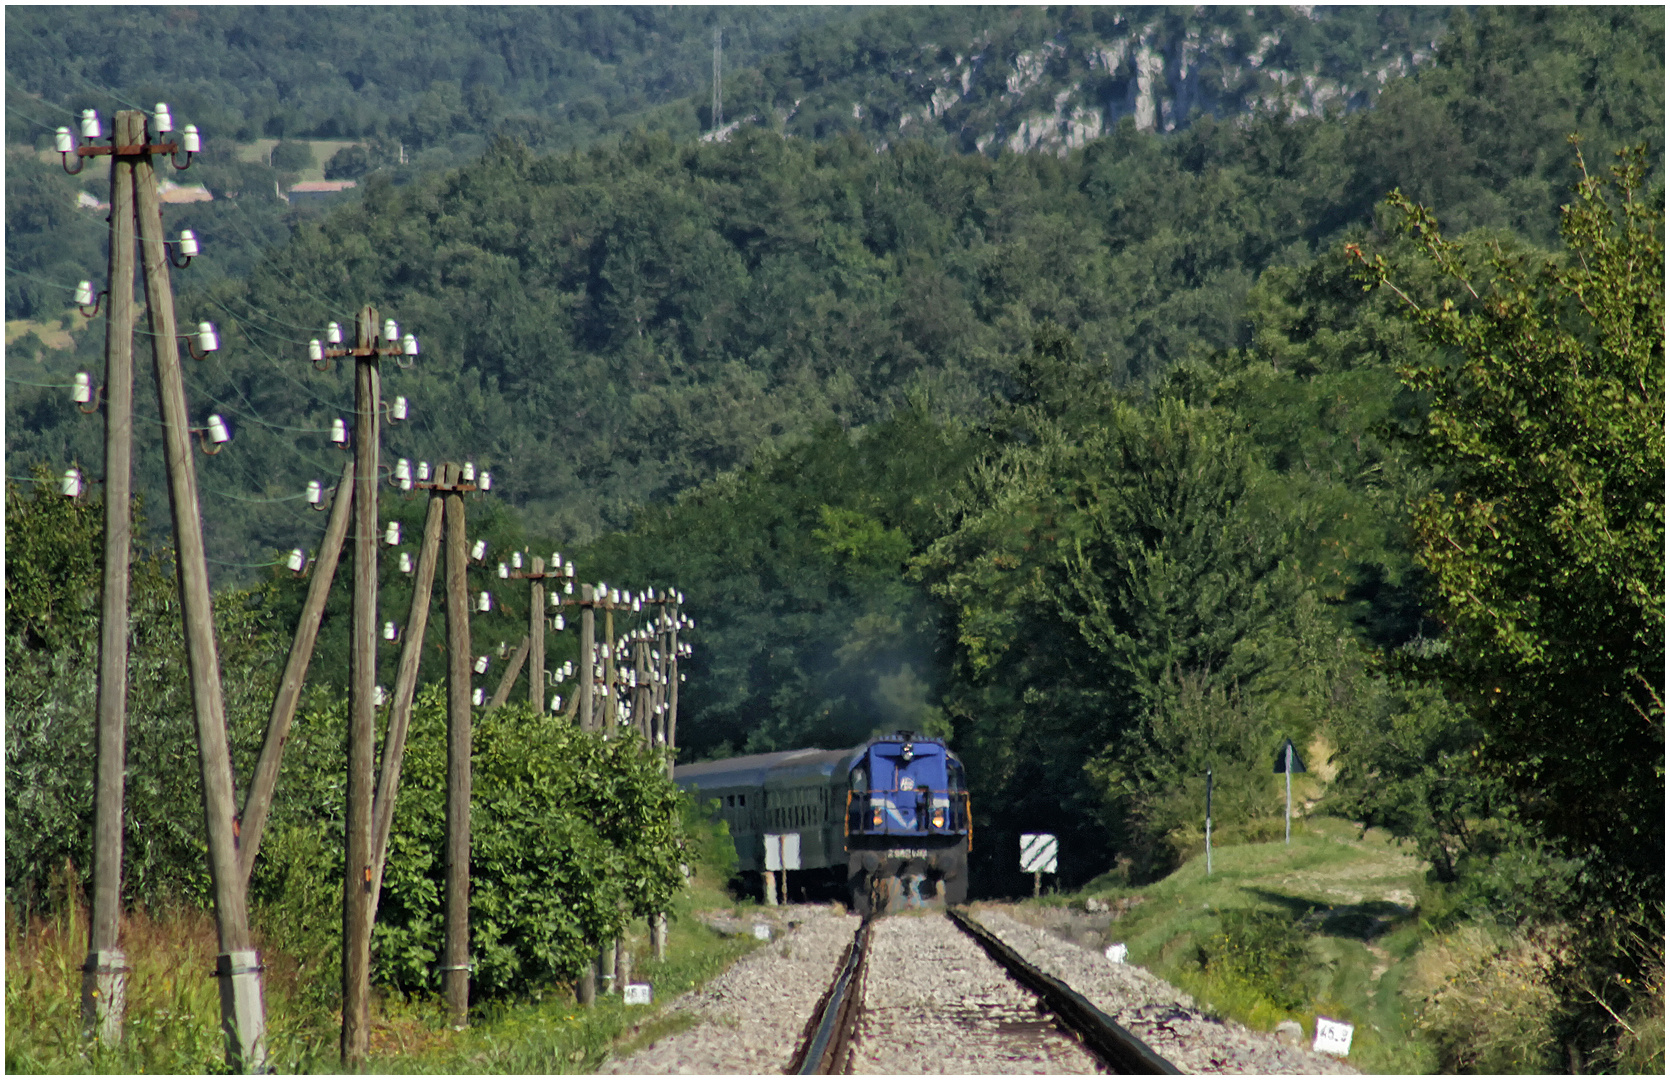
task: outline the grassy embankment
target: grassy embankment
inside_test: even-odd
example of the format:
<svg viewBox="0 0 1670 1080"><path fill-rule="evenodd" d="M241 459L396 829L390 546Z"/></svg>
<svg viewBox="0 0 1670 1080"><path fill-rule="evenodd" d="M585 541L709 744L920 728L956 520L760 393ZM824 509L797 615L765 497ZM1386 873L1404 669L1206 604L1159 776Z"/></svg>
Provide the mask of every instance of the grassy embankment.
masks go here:
<svg viewBox="0 0 1670 1080"><path fill-rule="evenodd" d="M1357 826L1339 819L1313 818L1295 825L1291 847L1280 841L1214 847L1212 877L1205 876L1205 858L1192 859L1167 878L1141 888L1112 888L1097 880L1076 896L1049 896L1038 903L1058 905L1098 896L1119 913L1107 930L1110 939L1127 943L1132 963L1141 964L1193 995L1204 1007L1267 1032L1285 1018L1299 1021L1309 1042L1318 1014L1356 1025L1349 1061L1365 1072L1419 1073L1437 1068L1435 1051L1412 1030L1416 1003L1410 996L1422 945L1432 938L1420 920L1420 900L1426 890L1425 865L1383 832L1372 829L1360 837Z"/></svg>
<svg viewBox="0 0 1670 1080"><path fill-rule="evenodd" d="M6 1072L202 1073L223 1069L216 982L210 974L216 949L212 915L199 909L130 913L124 920L123 941L131 966L124 1042L110 1054L85 1048L79 1036L80 968L86 949L86 911L77 904L60 904L56 915L23 926L8 912L6 935ZM533 999L483 1006L475 1010L469 1030L453 1033L438 1002L379 996L373 1003L372 1053L366 1071L376 1073L583 1073L593 1071L612 1047L633 1047L678 1029L658 1008L627 1008L614 996L587 1010L576 1006L571 986L556 986ZM266 994L273 1067L278 1071L340 1072L336 1048L340 1017L334 1009L339 979L334 964L316 974L295 957L268 949ZM650 958L647 929L640 921L629 933L635 981L651 982L659 1005L713 977L758 944L750 938L724 937L693 919L694 911L734 906L721 887L699 870L697 880L680 898L670 920L668 959L660 964Z"/></svg>

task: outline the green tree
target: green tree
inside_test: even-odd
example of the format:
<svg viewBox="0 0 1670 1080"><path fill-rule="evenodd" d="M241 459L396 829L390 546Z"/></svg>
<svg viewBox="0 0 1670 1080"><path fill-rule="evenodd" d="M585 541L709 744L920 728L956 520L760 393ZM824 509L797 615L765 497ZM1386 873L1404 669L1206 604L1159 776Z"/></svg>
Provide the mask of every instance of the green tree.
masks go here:
<svg viewBox="0 0 1670 1080"><path fill-rule="evenodd" d="M84 869L90 866L102 547L102 509L98 501L65 501L45 468L36 469L40 482L27 494L8 482L6 505L6 886L9 899L27 908L40 899L49 876L68 861ZM199 765L179 606L171 551L143 544L143 520L136 505L131 594L123 898L154 903L167 896L207 901L208 883ZM248 777L262 738L282 653L265 588L217 592L214 607L234 773Z"/></svg>
<svg viewBox="0 0 1670 1080"><path fill-rule="evenodd" d="M287 141L280 142L274 146L270 160L271 167L283 173L299 173L311 168L317 163L314 152L310 144L304 141Z"/></svg>
<svg viewBox="0 0 1670 1080"><path fill-rule="evenodd" d="M1479 261L1442 235L1431 212L1396 193L1391 201L1451 284L1450 295L1427 305L1408 299L1407 316L1442 353L1400 371L1407 384L1431 394L1432 405L1419 445L1443 482L1414 509L1417 556L1433 577L1449 646L1421 667L1441 676L1482 727L1481 764L1515 792L1520 812L1573 854L1594 856L1606 892L1647 897L1661 894L1663 878L1664 504L1664 269L1662 189L1645 192L1646 150L1622 150L1611 187L1586 172L1562 215L1565 258L1514 257L1498 248ZM1368 261L1365 281L1398 290L1385 260Z"/></svg>
<svg viewBox="0 0 1670 1080"><path fill-rule="evenodd" d="M357 143L345 147L335 152L326 164L324 170L325 178L331 180L358 180L367 174L373 167L372 156L365 146Z"/></svg>
<svg viewBox="0 0 1670 1080"><path fill-rule="evenodd" d="M1018 389L986 428L994 444L957 494L953 527L918 560L919 571L956 615L956 678L948 702L974 782L1003 813L987 830L1046 828L1061 832L1086 868L1105 869L1116 853L1135 857L1142 871L1163 871L1178 857L1172 837L1197 812L1206 767L1215 769L1232 816L1253 819L1274 810L1269 777L1245 764L1265 757L1277 721L1299 724L1289 733L1302 738L1314 721L1281 696L1303 696L1291 685L1313 605L1304 604L1296 540L1303 519L1271 496L1272 479L1226 412L1167 398L1149 401L1112 391L1106 366L1086 359L1069 336L1045 327L1017 374Z"/></svg>

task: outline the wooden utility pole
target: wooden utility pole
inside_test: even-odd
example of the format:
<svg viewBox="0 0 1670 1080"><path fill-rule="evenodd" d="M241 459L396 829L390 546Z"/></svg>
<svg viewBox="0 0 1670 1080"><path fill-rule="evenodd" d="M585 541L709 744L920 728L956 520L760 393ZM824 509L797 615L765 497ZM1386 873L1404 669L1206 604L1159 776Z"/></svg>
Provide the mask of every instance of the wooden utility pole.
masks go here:
<svg viewBox="0 0 1670 1080"><path fill-rule="evenodd" d="M496 710L506 702L523 665L527 661L530 650L530 637L525 635L511 655L500 678L499 684L486 707L488 711Z"/></svg>
<svg viewBox="0 0 1670 1080"><path fill-rule="evenodd" d="M162 232L159 195L149 147L141 146L132 161L150 333L152 343L176 547L176 561L199 750L211 878L220 951L217 959L222 1025L227 1038L227 1063L235 1071L264 1071L266 1064L265 1019L259 954L251 947L244 878L238 867L236 810L199 503L191 452L191 431L179 358L175 311Z"/></svg>
<svg viewBox="0 0 1670 1080"><path fill-rule="evenodd" d="M274 796L285 744L294 718L350 520L353 489L353 462L345 463L335 494L323 542L312 566L312 577L285 668L274 698L265 739L245 801L239 841L239 869L247 884L257 854Z"/></svg>
<svg viewBox="0 0 1670 1080"><path fill-rule="evenodd" d="M398 788L402 758L410 722L423 644L425 639L433 582L438 562L444 515L444 490L457 482L454 465L441 465L437 484L427 486L431 493L407 621L402 637L402 652L397 673L377 790L373 802L372 860L373 864L371 901L374 920L381 887Z"/></svg>
<svg viewBox="0 0 1670 1080"><path fill-rule="evenodd" d="M471 644L469 618L466 521L462 491L474 489L473 485L457 484L446 495L446 573L448 654L448 736L445 861L445 934L443 960L443 992L454 1029L466 1027L469 992L468 925L470 838L469 834L471 778L470 757L472 726Z"/></svg>
<svg viewBox="0 0 1670 1080"><path fill-rule="evenodd" d="M365 1061L369 1051L369 993L372 873L371 812L374 795L375 689L377 664L378 468L380 429L380 373L377 346L378 312L367 305L356 319L353 569L343 921L341 1058L351 1066Z"/></svg>
<svg viewBox="0 0 1670 1080"><path fill-rule="evenodd" d="M578 694L578 714L581 731L589 732L595 730L594 715L595 653L595 619L594 608L595 592L593 586L588 584L581 587L586 596L580 600L581 612L581 635Z"/></svg>
<svg viewBox="0 0 1670 1080"><path fill-rule="evenodd" d="M674 599L668 639L668 673L666 719L666 740L669 776L671 776L676 752L676 733L680 679L678 667L679 649L678 633L682 616L680 604Z"/></svg>
<svg viewBox="0 0 1670 1080"><path fill-rule="evenodd" d="M543 559L533 556L528 572L519 570L507 572L501 563L501 575L509 580L528 580L530 584L529 630L515 651L488 706L494 710L507 700L524 662L530 663L528 688L530 703L536 713L546 712L543 696L545 685L545 599L544 580L560 578L560 568L553 566L548 573ZM561 594L555 594L555 606L561 606Z"/></svg>
<svg viewBox="0 0 1670 1080"><path fill-rule="evenodd" d="M599 603L604 607L604 643L603 647L606 737L613 738L617 735L618 713L618 693L615 685L617 645L614 630L614 597L605 589ZM603 942L599 957L601 992L610 995L616 991L616 971L617 949L616 941L611 939Z"/></svg>
<svg viewBox="0 0 1670 1080"><path fill-rule="evenodd" d="M669 779L674 775L671 754L667 745L668 699L667 674L671 657L669 639L671 624L666 602L667 596L662 592L656 615L655 633L651 639L658 647L658 655L654 657L655 684L653 695L653 743L664 756ZM650 926L652 948L657 961L665 961L667 945L667 917L665 912L658 912L652 916Z"/></svg>
<svg viewBox="0 0 1670 1080"><path fill-rule="evenodd" d="M532 556L530 568L531 573L529 621L529 701L536 715L542 715L545 711L545 588L543 582L546 571L544 559ZM559 568L552 567L553 573Z"/></svg>
<svg viewBox="0 0 1670 1080"><path fill-rule="evenodd" d="M580 661L578 665L577 709L580 728L585 732L595 731L594 701L596 676L595 617L596 588L589 584L581 584L581 628ZM599 960L595 958L589 962L578 983L577 996L580 1005L589 1007L595 1003L600 965Z"/></svg>
<svg viewBox="0 0 1670 1080"><path fill-rule="evenodd" d="M647 746L653 744L652 688L649 661L650 646L641 632L633 632L632 717L634 727L643 738Z"/></svg>
<svg viewBox="0 0 1670 1080"><path fill-rule="evenodd" d="M135 241L134 173L130 163L112 156L105 379L105 508L104 555L97 705L96 782L93 839L92 915L82 981L82 1020L85 1034L112 1048L121 1040L128 967L119 940L122 859L131 535L131 479ZM116 114L114 133L118 146L145 142L145 115L135 110Z"/></svg>
<svg viewBox="0 0 1670 1080"><path fill-rule="evenodd" d="M602 602L604 609L604 684L606 688L605 711L606 732L609 737L616 736L618 721L618 695L616 687L616 656L617 646L614 631L614 602L606 594Z"/></svg>

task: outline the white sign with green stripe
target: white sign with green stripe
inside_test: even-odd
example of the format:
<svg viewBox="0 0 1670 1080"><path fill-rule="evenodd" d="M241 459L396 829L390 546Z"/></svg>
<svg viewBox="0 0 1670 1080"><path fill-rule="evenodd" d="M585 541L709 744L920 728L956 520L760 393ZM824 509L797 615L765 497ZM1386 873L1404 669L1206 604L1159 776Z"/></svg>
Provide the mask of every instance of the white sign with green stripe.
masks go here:
<svg viewBox="0 0 1670 1080"><path fill-rule="evenodd" d="M1022 834L1020 842L1021 856L1021 868L1023 872L1036 873L1041 872L1056 873L1058 844L1056 835L1050 834Z"/></svg>

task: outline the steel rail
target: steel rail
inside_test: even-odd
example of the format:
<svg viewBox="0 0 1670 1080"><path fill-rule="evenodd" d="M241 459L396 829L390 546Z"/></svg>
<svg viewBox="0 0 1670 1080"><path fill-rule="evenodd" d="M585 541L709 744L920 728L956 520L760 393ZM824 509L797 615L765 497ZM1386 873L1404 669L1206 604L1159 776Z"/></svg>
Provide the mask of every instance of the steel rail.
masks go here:
<svg viewBox="0 0 1670 1080"><path fill-rule="evenodd" d="M814 1009L788 1072L797 1075L835 1074L843 1071L853 1034L856 1030L862 996L862 985L873 921L865 919L844 952L835 978Z"/></svg>
<svg viewBox="0 0 1670 1080"><path fill-rule="evenodd" d="M1182 1075L1178 1069L1067 984L1037 968L962 910L948 909L947 914L957 926L970 936L1012 977L1038 995L1047 1008L1114 1072L1127 1074Z"/></svg>

